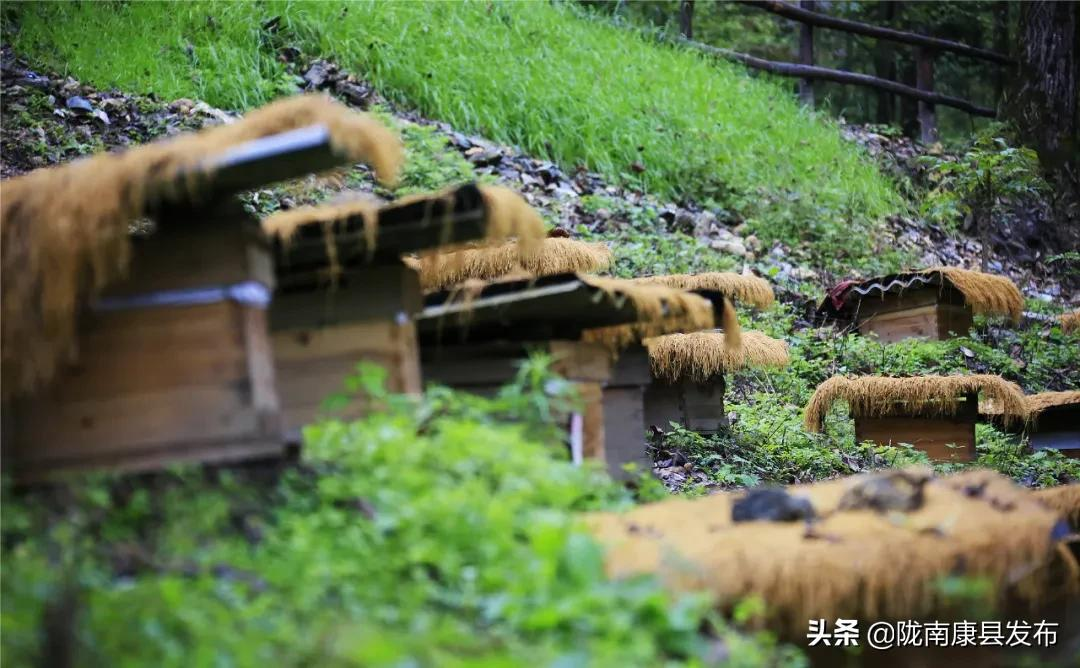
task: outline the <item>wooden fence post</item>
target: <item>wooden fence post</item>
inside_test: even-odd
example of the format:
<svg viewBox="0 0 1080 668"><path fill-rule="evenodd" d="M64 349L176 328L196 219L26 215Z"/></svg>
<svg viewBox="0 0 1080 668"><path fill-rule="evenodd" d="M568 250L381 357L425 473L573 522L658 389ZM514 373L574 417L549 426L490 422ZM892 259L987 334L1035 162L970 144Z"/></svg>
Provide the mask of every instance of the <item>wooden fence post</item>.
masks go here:
<svg viewBox="0 0 1080 668"><path fill-rule="evenodd" d="M693 39L693 22L694 0L681 0L679 7L679 21L681 34L687 39Z"/></svg>
<svg viewBox="0 0 1080 668"><path fill-rule="evenodd" d="M916 87L923 91L932 92L934 87L933 60L935 55L930 49L921 46L916 48ZM918 115L920 135L920 140L925 144L931 144L938 141L938 135L935 106L929 102L918 101Z"/></svg>
<svg viewBox="0 0 1080 668"><path fill-rule="evenodd" d="M813 26L808 23L800 23L799 62L803 65L814 65L813 44ZM814 85L812 79L804 78L799 80L799 96L802 103L807 106L814 107ZM815 0L800 0L799 4L800 8L810 11L815 9Z"/></svg>

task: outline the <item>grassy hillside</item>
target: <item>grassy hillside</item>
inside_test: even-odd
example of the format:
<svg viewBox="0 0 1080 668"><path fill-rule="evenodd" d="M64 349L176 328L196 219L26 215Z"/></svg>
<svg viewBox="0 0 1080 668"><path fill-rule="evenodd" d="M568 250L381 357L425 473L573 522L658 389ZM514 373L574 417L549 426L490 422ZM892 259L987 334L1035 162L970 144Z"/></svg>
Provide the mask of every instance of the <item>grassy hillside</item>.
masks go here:
<svg viewBox="0 0 1080 668"><path fill-rule="evenodd" d="M153 93L165 98L197 97L224 108L244 109L295 89L295 82L278 57L280 47L295 46L307 56L332 59L373 81L385 95L462 129L522 146L535 155L551 157L570 170L579 164L665 197L691 196L711 205L730 221L746 220L763 241L834 243L838 255L866 256L870 251L852 231L865 231L902 204L890 183L822 118L800 109L787 91L766 80L750 78L739 67L714 62L586 16L573 6L538 2L509 5L496 3L270 3L228 4L94 3L21 6L9 15L15 49L96 85Z"/></svg>

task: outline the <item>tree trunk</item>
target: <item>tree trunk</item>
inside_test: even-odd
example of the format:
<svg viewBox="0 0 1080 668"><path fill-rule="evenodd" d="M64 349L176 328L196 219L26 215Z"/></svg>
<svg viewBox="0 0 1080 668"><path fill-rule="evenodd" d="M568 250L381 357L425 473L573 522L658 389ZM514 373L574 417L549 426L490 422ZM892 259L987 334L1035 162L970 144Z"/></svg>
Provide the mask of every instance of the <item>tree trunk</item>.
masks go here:
<svg viewBox="0 0 1080 668"><path fill-rule="evenodd" d="M877 40L875 46L875 73L878 78L890 80L896 80L896 71L894 49L891 43L885 40ZM876 122L885 125L893 123L895 119L895 98L891 93L881 91L877 92L876 108ZM891 28L895 14L896 3L887 1L879 3L880 17L883 24Z"/></svg>
<svg viewBox="0 0 1080 668"><path fill-rule="evenodd" d="M683 36L688 39L693 39L693 22L694 0L681 0L679 7L679 19L680 31Z"/></svg>
<svg viewBox="0 0 1080 668"><path fill-rule="evenodd" d="M1066 250L1080 250L1080 142L1078 138L1078 95L1080 91L1080 20L1077 3L1038 0L1021 4L1019 27L1019 64L1006 110L1021 134L1021 139L1037 150L1042 165L1055 192L1053 206L1054 214L1041 231L1051 247Z"/></svg>
<svg viewBox="0 0 1080 668"><path fill-rule="evenodd" d="M799 63L803 65L814 65L813 26L804 22L800 27L799 56ZM814 107L814 85L812 79L804 78L799 80L799 96L801 101L805 106ZM815 0L800 0L799 7L813 12L815 8Z"/></svg>

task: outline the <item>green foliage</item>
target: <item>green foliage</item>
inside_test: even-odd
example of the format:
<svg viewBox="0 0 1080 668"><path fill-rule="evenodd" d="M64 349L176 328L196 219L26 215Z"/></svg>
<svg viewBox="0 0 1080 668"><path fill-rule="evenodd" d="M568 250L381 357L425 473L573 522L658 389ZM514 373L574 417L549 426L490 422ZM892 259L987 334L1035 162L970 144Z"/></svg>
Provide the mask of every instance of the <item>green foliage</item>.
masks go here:
<svg viewBox="0 0 1080 668"><path fill-rule="evenodd" d="M763 79L748 78L742 68L659 43L651 36L590 17L572 4L467 2L459 3L215 3L192 2L180 5L79 3L19 6L15 48L98 85L154 92L163 97L197 96L222 107L245 108L270 100L287 79L275 49L293 44L308 55L331 58L371 80L390 98L462 129L521 146L532 154L556 160L569 171L582 164L612 179L667 197L679 195L713 199L744 221L764 241L812 242L831 248L837 260L873 260L875 253L866 243L883 217L903 206L890 183L823 118L804 112L784 90Z"/></svg>
<svg viewBox="0 0 1080 668"><path fill-rule="evenodd" d="M977 450L978 456L974 466L992 468L1032 487L1045 487L1076 482L1080 482L1080 461L1068 458L1057 450L1042 450L1031 452L1026 442L1021 442L1017 437L1000 432L991 425L979 424L976 430Z"/></svg>
<svg viewBox="0 0 1080 668"><path fill-rule="evenodd" d="M649 578L610 581L603 573L601 549L581 527L578 512L626 506L630 495L597 468L570 465L550 425L576 401L539 357L524 366L516 382L491 401L434 388L418 400L385 393L382 372L363 366L349 387L383 409L358 422L325 421L307 428L304 464L270 476L257 470L213 473L185 467L150 480L101 478L77 479L59 489L16 498L4 484L2 614L5 663L30 665L41 646L42 612L48 606L70 608L76 656L89 665L522 665L656 665L666 662L700 663L717 643L725 647L734 665L795 664L800 658L765 635L745 637L726 627L703 596L674 597Z"/></svg>
<svg viewBox="0 0 1080 668"><path fill-rule="evenodd" d="M609 216L602 231L592 231L582 226L577 231L583 240L591 241L600 240L609 242L614 256L612 273L618 277L629 278L652 275L737 270L742 259L718 253L695 238L681 232L667 230L654 207L629 207L624 201L596 195L581 197L581 208L592 214L605 209Z"/></svg>
<svg viewBox="0 0 1080 668"><path fill-rule="evenodd" d="M930 219L955 229L960 220L971 214L980 223L991 214L999 198L1015 200L1047 192L1048 186L1042 177L1037 154L1032 149L1011 147L1007 140L999 136L1004 128L995 125L979 135L958 159L949 159L928 155L918 161L928 167L928 179L934 186L924 199L923 213Z"/></svg>

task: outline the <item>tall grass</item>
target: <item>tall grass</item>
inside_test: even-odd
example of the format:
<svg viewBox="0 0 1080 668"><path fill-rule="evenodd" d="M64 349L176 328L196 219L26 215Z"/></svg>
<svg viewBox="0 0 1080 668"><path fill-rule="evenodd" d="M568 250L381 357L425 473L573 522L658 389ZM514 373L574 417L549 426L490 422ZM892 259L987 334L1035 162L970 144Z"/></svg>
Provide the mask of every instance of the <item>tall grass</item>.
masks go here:
<svg viewBox="0 0 1080 668"><path fill-rule="evenodd" d="M86 81L170 97L193 96L227 108L244 108L266 101L293 86L275 50L285 44L298 46L306 55L330 58L374 81L385 95L462 129L518 145L570 168L581 165L665 197L696 197L745 220L763 239L834 244L839 255L865 256L874 249L851 232L869 233L882 217L898 209L902 203L889 182L825 120L798 107L789 92L770 81L751 77L738 66L717 62L583 14L576 5L540 2L382 2L364 0L345 4L316 2L209 3L91 3L20 6L15 13L19 28L14 40L17 51L43 58ZM279 16L273 29L263 25Z"/></svg>

